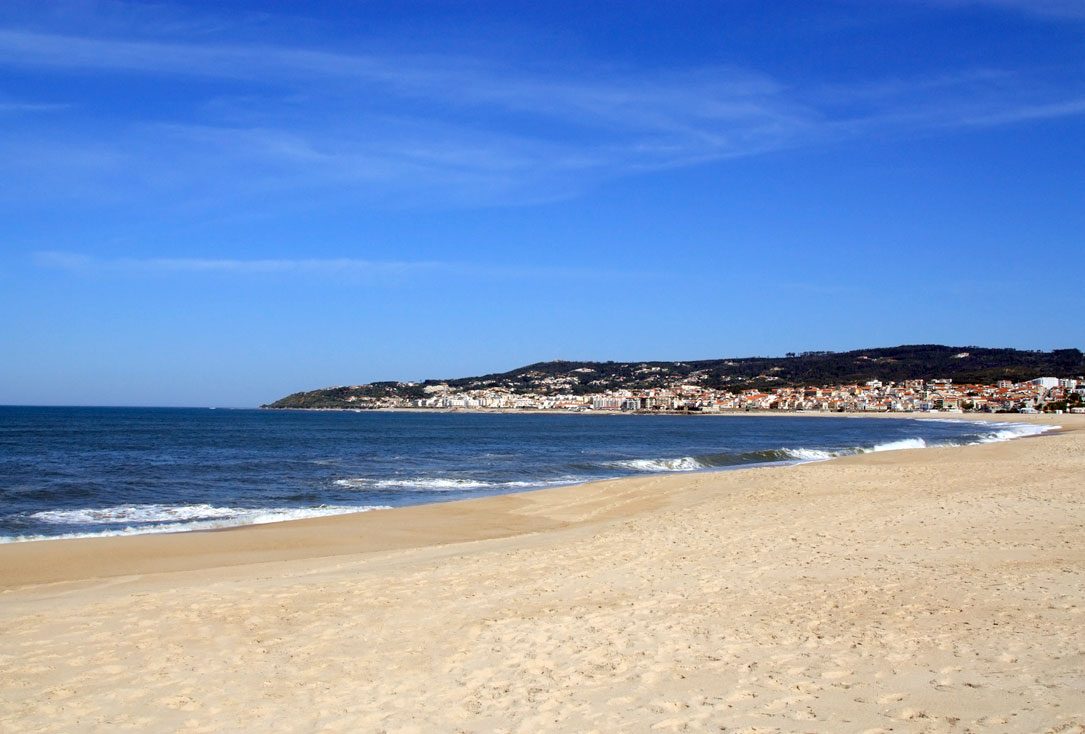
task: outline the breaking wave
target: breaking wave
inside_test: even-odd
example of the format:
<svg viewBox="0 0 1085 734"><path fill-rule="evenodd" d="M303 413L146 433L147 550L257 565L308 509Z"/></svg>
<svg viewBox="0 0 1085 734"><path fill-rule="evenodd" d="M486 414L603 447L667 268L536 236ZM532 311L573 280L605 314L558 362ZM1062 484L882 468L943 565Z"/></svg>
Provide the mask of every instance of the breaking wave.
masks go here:
<svg viewBox="0 0 1085 734"><path fill-rule="evenodd" d="M955 446L1006 441L1026 436L1040 435L1058 427L1031 424L952 421L958 424L964 422L987 428L998 426L997 430L975 434L962 443L943 441L930 443L922 437L909 437L868 446L859 446L834 450L800 447L737 453L723 453L673 458L633 459L610 462L607 466L640 473L657 472L682 472L739 467L744 465L786 463L805 463L823 461L842 456L893 451Z"/></svg>
<svg viewBox="0 0 1085 734"><path fill-rule="evenodd" d="M994 423L984 425L998 426L998 429L981 437L978 442L985 443L990 443L1011 440L1023 437L1040 435L1058 428L1058 426L1012 423Z"/></svg>
<svg viewBox="0 0 1085 734"><path fill-rule="evenodd" d="M824 461L835 457L842 454L839 452L832 452L824 450L801 448L795 449L783 449L779 452L782 456L796 460L805 462L816 461Z"/></svg>
<svg viewBox="0 0 1085 734"><path fill-rule="evenodd" d="M360 490L390 490L443 492L447 491L497 490L537 488L573 484L587 479L582 477L567 477L558 479L530 481L505 481L501 482L459 478L424 477L377 479L360 477L335 480L332 484L342 488Z"/></svg>
<svg viewBox="0 0 1085 734"><path fill-rule="evenodd" d="M669 459L635 459L610 462L609 466L641 472L675 472L694 471L709 468L706 464L700 462L696 457L680 457Z"/></svg>
<svg viewBox="0 0 1085 734"><path fill-rule="evenodd" d="M305 508L278 507L246 508L219 507L205 504L187 505L133 504L112 507L41 511L27 514L26 519L54 526L79 526L98 525L115 526L107 530L41 535L0 536L0 543L48 539L130 535L216 529L370 511L389 507L376 505L358 506L321 506Z"/></svg>
<svg viewBox="0 0 1085 734"><path fill-rule="evenodd" d="M928 444L923 438L907 438L885 443L878 444L869 449L863 449L862 452L877 452L927 448Z"/></svg>

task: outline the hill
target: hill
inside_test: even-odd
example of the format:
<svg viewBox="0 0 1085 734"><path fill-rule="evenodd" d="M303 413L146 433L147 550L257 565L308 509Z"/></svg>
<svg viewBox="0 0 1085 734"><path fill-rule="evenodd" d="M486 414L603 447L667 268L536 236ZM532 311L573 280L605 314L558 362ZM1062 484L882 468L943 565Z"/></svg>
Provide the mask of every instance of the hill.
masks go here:
<svg viewBox="0 0 1085 734"><path fill-rule="evenodd" d="M502 388L518 394L593 394L619 389L651 389L691 382L705 387L734 391L754 388L860 383L872 380L891 381L945 379L970 383L993 383L1001 379L1019 382L1042 376L1076 376L1085 374L1085 355L1078 348L1043 351L935 345L905 345L843 352L806 352L778 357L751 357L689 361L601 362L557 360L532 364L505 372L472 377L425 381L420 383L378 382L362 385L333 387L295 393L262 407L271 408L329 408L350 407L357 398L420 398L445 385L453 392L487 388Z"/></svg>

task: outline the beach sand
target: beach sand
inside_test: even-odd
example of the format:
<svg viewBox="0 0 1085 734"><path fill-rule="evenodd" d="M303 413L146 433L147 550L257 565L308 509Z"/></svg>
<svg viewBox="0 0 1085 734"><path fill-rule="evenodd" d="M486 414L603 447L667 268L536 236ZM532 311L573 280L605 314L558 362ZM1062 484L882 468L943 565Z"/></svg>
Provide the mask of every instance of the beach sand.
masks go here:
<svg viewBox="0 0 1085 734"><path fill-rule="evenodd" d="M879 453L790 467L633 478L479 500L203 533L0 544L0 732L149 731L568 732L715 731L740 732L1085 732L1085 416L1028 417L1064 426L1060 434L978 446Z"/></svg>

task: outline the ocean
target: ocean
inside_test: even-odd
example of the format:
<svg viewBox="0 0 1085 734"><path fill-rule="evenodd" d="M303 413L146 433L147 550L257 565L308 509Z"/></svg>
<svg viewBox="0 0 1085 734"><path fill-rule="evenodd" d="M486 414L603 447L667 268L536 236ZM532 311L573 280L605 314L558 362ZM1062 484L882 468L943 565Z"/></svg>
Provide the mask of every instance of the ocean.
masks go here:
<svg viewBox="0 0 1085 734"><path fill-rule="evenodd" d="M501 414L404 412L306 412L210 409L0 407L0 542L208 529L463 499L647 473L704 471L820 460L853 453L1001 441L1042 432L1045 427L1023 424L850 417L843 419L791 416L700 416Z"/></svg>

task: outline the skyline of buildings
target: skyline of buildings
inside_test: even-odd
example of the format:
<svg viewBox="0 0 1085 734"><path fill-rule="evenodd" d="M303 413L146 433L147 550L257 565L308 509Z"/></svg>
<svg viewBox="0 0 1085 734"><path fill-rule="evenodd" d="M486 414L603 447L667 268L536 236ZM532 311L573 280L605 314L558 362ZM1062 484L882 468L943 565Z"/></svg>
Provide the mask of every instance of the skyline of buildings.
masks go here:
<svg viewBox="0 0 1085 734"><path fill-rule="evenodd" d="M444 384L426 386L424 398L353 396L345 397L346 409L549 410L580 412L682 412L715 413L755 410L773 410L797 412L1041 412L1047 408L1085 414L1085 378L1042 377L1019 383L1004 380L993 384L955 383L950 379L914 380L887 382L876 380L860 383L732 391L707 387L689 382L677 382L670 386L644 389L622 388L584 394L527 392L518 393L506 387L460 389Z"/></svg>

